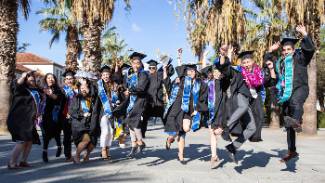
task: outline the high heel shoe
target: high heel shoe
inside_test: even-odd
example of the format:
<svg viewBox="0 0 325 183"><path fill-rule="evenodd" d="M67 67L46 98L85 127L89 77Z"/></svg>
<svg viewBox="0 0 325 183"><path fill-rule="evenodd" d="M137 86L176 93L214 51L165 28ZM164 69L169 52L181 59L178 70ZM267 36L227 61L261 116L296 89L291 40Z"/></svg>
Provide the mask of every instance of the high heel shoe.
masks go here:
<svg viewBox="0 0 325 183"><path fill-rule="evenodd" d="M146 147L146 144L143 142L142 144L138 146L138 153L142 153L144 148Z"/></svg>
<svg viewBox="0 0 325 183"><path fill-rule="evenodd" d="M184 158L183 155L178 154L178 160L181 164L185 165L186 163Z"/></svg>
<svg viewBox="0 0 325 183"><path fill-rule="evenodd" d="M210 159L211 165L211 169L214 169L218 167L220 163L220 159L219 161L218 157L211 157L211 161Z"/></svg>
<svg viewBox="0 0 325 183"><path fill-rule="evenodd" d="M138 148L137 146L133 147L132 146L130 153L126 156L129 158L134 158Z"/></svg>

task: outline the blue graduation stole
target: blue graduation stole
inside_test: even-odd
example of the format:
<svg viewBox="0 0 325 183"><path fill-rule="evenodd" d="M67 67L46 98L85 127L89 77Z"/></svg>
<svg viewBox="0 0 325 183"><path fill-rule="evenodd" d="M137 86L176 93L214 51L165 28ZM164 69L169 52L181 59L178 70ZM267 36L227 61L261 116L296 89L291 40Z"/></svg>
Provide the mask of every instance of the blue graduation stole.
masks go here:
<svg viewBox="0 0 325 183"><path fill-rule="evenodd" d="M215 116L215 80L213 79L208 81L208 107L209 115L208 124L211 124Z"/></svg>
<svg viewBox="0 0 325 183"><path fill-rule="evenodd" d="M174 83L172 87L171 95L167 104L165 108L165 109L164 113L163 118L165 118L169 109L173 104L175 101L176 100L179 89L179 85L175 83Z"/></svg>
<svg viewBox="0 0 325 183"><path fill-rule="evenodd" d="M31 90L27 89L33 98L35 103L37 114L40 115L41 111L41 104L40 106L41 102L41 98L39 92L36 90Z"/></svg>
<svg viewBox="0 0 325 183"><path fill-rule="evenodd" d="M75 94L72 88L66 85L64 85L63 89L65 93L65 94L69 99L73 98Z"/></svg>
<svg viewBox="0 0 325 183"><path fill-rule="evenodd" d="M83 112L85 113L89 113L90 112L90 108L87 106L86 101L85 99L81 99L81 107Z"/></svg>
<svg viewBox="0 0 325 183"><path fill-rule="evenodd" d="M135 88L137 86L138 82L138 78L137 73L134 73L129 76L128 75L127 85L128 83L128 88ZM127 108L127 113L128 113L133 109L135 102L137 98L137 96L136 95L132 95L131 93L130 97L130 101L129 104Z"/></svg>
<svg viewBox="0 0 325 183"><path fill-rule="evenodd" d="M189 105L191 93L192 79L191 77L187 76L185 76L184 82L184 86L182 98L182 103L181 108L185 113L189 112Z"/></svg>
<svg viewBox="0 0 325 183"><path fill-rule="evenodd" d="M97 83L98 85L98 95L102 103L105 115L109 116L110 117L112 116L112 112L110 102L105 90L103 81L102 80L101 78L100 81L99 79ZM112 101L113 103L113 100Z"/></svg>
<svg viewBox="0 0 325 183"><path fill-rule="evenodd" d="M192 91L193 97L193 101L194 111L196 111L197 104L199 100L199 95L200 87L201 83L197 80L195 80L194 85ZM192 131L197 131L195 130L199 129L201 116L200 112L195 112L197 113L193 116L192 117L192 125L191 127Z"/></svg>
<svg viewBox="0 0 325 183"><path fill-rule="evenodd" d="M284 62L284 69L285 69L284 73L282 72L280 67L281 59L278 60L276 64L276 71L278 75L278 81L276 85L277 90L277 94L278 102L281 104L289 100L291 96L293 87L293 55L289 55L285 57ZM284 86L281 85L284 83Z"/></svg>

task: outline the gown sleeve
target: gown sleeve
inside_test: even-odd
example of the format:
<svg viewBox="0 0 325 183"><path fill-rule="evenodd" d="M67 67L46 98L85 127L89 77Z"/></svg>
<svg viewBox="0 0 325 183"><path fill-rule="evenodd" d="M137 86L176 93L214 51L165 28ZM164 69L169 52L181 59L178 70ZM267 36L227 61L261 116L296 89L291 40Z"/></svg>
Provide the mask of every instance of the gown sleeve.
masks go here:
<svg viewBox="0 0 325 183"><path fill-rule="evenodd" d="M303 66L307 66L310 62L312 58L315 51L315 47L313 42L310 36L309 37L308 35L304 37L301 42L301 51L298 52L298 58L299 62L297 62L303 65Z"/></svg>

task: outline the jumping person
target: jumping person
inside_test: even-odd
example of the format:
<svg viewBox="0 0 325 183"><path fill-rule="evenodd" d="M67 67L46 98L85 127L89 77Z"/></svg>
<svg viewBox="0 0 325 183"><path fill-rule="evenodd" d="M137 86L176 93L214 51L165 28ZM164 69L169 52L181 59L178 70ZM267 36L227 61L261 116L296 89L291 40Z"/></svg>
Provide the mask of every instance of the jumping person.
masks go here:
<svg viewBox="0 0 325 183"><path fill-rule="evenodd" d="M207 85L199 78L196 64L189 64L185 65L176 67L176 69L178 76L172 84L168 87L169 95L169 101L165 109L164 115L165 127L165 131L168 135L166 142L166 150L170 149L171 144L177 137L178 145L178 159L182 164L186 163L184 159L185 137L187 132L191 130L195 131L199 129L201 117L201 113L208 110L207 101Z"/></svg>
<svg viewBox="0 0 325 183"><path fill-rule="evenodd" d="M170 82L169 75L170 77L170 73L166 73L164 72L168 72L169 68L173 69L170 64L170 63L167 65L163 67L167 67L166 68L158 70L157 66L158 62L154 60L150 60L147 62L149 65L149 86L147 92L148 93L147 102L146 108L143 115L143 121L141 130L142 132L143 137L145 138L145 134L147 129L148 121L150 117L158 117L163 118L164 108L164 89L166 85Z"/></svg>
<svg viewBox="0 0 325 183"><path fill-rule="evenodd" d="M282 105L284 118L287 134L288 152L286 156L281 159L281 162L286 162L298 156L296 149L296 132L301 132L302 130L301 123L302 125L303 107L309 93L307 68L313 56L315 49L312 39L308 34L305 27L301 25L296 27L296 31L300 33L303 37L301 41L301 50L295 50L295 44L300 40L295 38L283 38L281 42L276 43L270 47L265 56L265 61L271 71L272 72L276 71L276 79L277 97L278 103ZM274 66L272 58L275 51L279 50L282 46L282 56L278 59Z"/></svg>
<svg viewBox="0 0 325 183"><path fill-rule="evenodd" d="M125 83L127 90L123 93L129 97L126 113L125 123L127 124L130 130L130 134L132 143L132 147L128 157L134 157L137 153L141 153L146 146L143 140L143 137L141 131L142 121L142 117L146 104L146 92L149 85L149 81L147 73L143 69L142 59L147 56L141 53L135 52L129 56L131 63L132 68L128 70L128 74L126 76Z"/></svg>

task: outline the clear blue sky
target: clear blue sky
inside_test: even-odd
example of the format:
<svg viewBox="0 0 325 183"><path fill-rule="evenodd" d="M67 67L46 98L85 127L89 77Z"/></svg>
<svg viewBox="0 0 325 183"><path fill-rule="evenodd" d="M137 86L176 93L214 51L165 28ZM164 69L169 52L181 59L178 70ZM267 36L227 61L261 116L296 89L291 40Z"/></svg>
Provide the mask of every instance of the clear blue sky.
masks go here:
<svg viewBox="0 0 325 183"><path fill-rule="evenodd" d="M167 0L131 0L131 11L127 12L124 10L125 6L123 0L119 0L117 3L112 22L107 26L116 26L120 37L124 39L128 45L128 47L140 51L142 51L148 55L148 59L157 57L157 48L162 52L170 54L174 58L176 59L177 51L176 53L177 48L183 48L183 54L184 62L196 60L192 53L188 42L187 41L186 28L183 20L176 17L175 12L174 5ZM28 47L26 52L31 52L50 59L53 61L63 64L65 60L65 54L66 50L65 43L65 35L62 35L59 42L53 44L51 50L49 47L49 41L51 37L50 33L40 31L38 22L42 19L42 15L37 15L36 11L40 10L45 5L39 0L33 0L31 4L31 11L27 22L20 13L19 18L20 30L18 36L18 40L20 44L26 42L32 44Z"/></svg>

